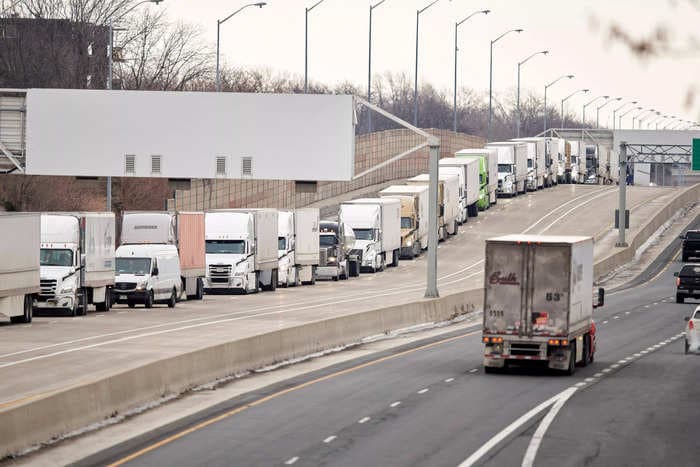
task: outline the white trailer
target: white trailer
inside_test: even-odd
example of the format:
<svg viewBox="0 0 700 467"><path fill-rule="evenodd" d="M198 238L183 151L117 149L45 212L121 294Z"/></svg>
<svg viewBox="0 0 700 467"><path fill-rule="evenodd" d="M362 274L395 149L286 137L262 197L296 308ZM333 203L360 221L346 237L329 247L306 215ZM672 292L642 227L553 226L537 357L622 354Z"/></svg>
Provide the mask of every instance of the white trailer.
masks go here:
<svg viewBox="0 0 700 467"><path fill-rule="evenodd" d="M516 234L487 240L485 253L483 335L485 345L484 364L488 373L494 368L503 368L509 364L542 361L551 368L573 373L577 363L584 365L592 361L595 350L595 338L592 327L593 297L593 239L589 237L524 235ZM595 306L601 305L603 293L600 289Z"/></svg>
<svg viewBox="0 0 700 467"><path fill-rule="evenodd" d="M517 196L518 194L526 192L527 169L527 147L526 143L520 142L494 142L487 145L490 148L494 148L498 150L498 161L499 193L512 196Z"/></svg>
<svg viewBox="0 0 700 467"><path fill-rule="evenodd" d="M246 293L257 292L259 288L274 291L277 285L278 265L278 212L273 209L230 209L207 211L205 217L206 261L207 267L205 285L205 292L209 293L219 290L234 290Z"/></svg>
<svg viewBox="0 0 700 467"><path fill-rule="evenodd" d="M278 214L278 254L279 258L278 275L278 285L285 287L303 284L311 284L315 282L316 270L319 265L319 228L320 220L318 208L306 208L293 210L280 210Z"/></svg>
<svg viewBox="0 0 700 467"><path fill-rule="evenodd" d="M383 270L385 265L398 266L401 246L401 205L400 200L391 198L360 198L340 204L339 221L352 227L356 239L354 249L362 250L362 258L361 267L374 272Z"/></svg>
<svg viewBox="0 0 700 467"><path fill-rule="evenodd" d="M447 235L456 235L458 232L458 220L460 213L459 180L458 176L454 174L440 174L438 177L438 206L439 212L438 219L440 232L438 237L444 240ZM406 180L407 184L414 184L429 186L429 174L421 174Z"/></svg>
<svg viewBox="0 0 700 467"><path fill-rule="evenodd" d="M554 182L554 184L565 183L565 163L563 153L563 149L560 143L564 140L560 138L548 138L547 141L548 145L547 152L547 156L550 161L550 172Z"/></svg>
<svg viewBox="0 0 700 467"><path fill-rule="evenodd" d="M529 138L520 138L512 140L527 143L528 163L528 190L532 191L549 186L549 173L547 161L545 157L545 138L541 137L533 137Z"/></svg>
<svg viewBox="0 0 700 467"><path fill-rule="evenodd" d="M457 173L460 178L463 204L465 208L464 220L466 223L467 217L474 217L478 216L478 206L480 191L480 161L474 158L464 157L444 158L439 161L440 169L440 174Z"/></svg>
<svg viewBox="0 0 700 467"><path fill-rule="evenodd" d="M115 281L115 215L109 211L98 213L63 213L41 214L41 225L40 259L41 263L41 292L35 305L37 309L67 309L73 316L87 314L88 304L95 304L98 311L107 311L111 308L112 291Z"/></svg>
<svg viewBox="0 0 700 467"><path fill-rule="evenodd" d="M586 152L585 148L586 146L584 141L574 140L568 141L570 148L570 154L569 161L570 159L571 181L573 183L585 183L586 173Z"/></svg>
<svg viewBox="0 0 700 467"><path fill-rule="evenodd" d="M40 290L40 256L38 246L41 240L41 227L40 214L12 214L0 214L0 230L3 234L5 240L0 243L0 256L2 260L0 267L0 315L10 319L11 323L28 323L32 321L32 314L34 302Z"/></svg>
<svg viewBox="0 0 700 467"><path fill-rule="evenodd" d="M480 161L479 171L480 185L481 186L478 204L480 210L488 209L492 205L496 204L497 200L498 178L498 150L487 148L482 149L463 149L455 153L455 158L474 158Z"/></svg>
<svg viewBox="0 0 700 467"><path fill-rule="evenodd" d="M414 258L427 248L428 244L428 227L429 223L428 218L429 201L428 188L426 185L393 185L379 192L379 196L383 198L395 198L400 200L401 204L401 234L402 238L401 249L401 257Z"/></svg>

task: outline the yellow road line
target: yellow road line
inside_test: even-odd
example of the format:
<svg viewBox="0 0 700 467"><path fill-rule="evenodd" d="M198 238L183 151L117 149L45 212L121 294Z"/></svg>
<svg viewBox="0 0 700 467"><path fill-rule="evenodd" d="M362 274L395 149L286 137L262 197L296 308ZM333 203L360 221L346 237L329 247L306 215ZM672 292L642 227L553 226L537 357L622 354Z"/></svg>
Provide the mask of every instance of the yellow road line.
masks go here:
<svg viewBox="0 0 700 467"><path fill-rule="evenodd" d="M456 336L448 338L371 361L305 382L293 387L282 390L226 412L222 414L199 423L124 457L109 465L109 467L113 467L120 466L194 432L202 429L220 421L240 413L248 409L262 404L276 398L321 382L359 370L386 361L419 351L431 348L446 343L476 334L481 333L481 329Z"/></svg>

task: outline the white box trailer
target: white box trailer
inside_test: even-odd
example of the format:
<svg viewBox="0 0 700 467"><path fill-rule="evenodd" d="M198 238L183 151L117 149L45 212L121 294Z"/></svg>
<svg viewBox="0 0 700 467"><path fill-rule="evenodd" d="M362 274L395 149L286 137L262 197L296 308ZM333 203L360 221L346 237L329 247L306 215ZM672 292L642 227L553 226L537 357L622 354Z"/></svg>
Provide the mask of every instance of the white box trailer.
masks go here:
<svg viewBox="0 0 700 467"><path fill-rule="evenodd" d="M444 240L447 235L456 235L458 232L458 221L460 205L459 192L459 179L457 175L451 174L443 174L438 176L438 206L439 238ZM406 184L415 184L429 186L429 174L421 174L406 180Z"/></svg>
<svg viewBox="0 0 700 467"><path fill-rule="evenodd" d="M207 267L205 285L205 292L213 292L217 290L236 290L245 293L257 292L258 288L274 291L277 285L278 265L278 211L273 209L228 209L208 211L205 216L206 259Z"/></svg>
<svg viewBox="0 0 700 467"><path fill-rule="evenodd" d="M383 269L385 265L398 266L401 246L401 205L400 200L391 198L361 198L346 202L340 205L339 216L340 222L349 225L354 232L356 239L354 249L362 249L362 258L361 267L375 272Z"/></svg>
<svg viewBox="0 0 700 467"><path fill-rule="evenodd" d="M592 334L593 290L593 238L578 236L548 236L515 234L487 240L485 255L483 338L485 344L484 363L486 369L501 368L512 362L543 361L551 368L573 372L576 362L586 364L593 359L595 340Z"/></svg>
<svg viewBox="0 0 700 467"><path fill-rule="evenodd" d="M570 148L570 159L571 183L584 183L585 181L587 171L586 168L586 146L584 141L578 140L570 140L568 141Z"/></svg>
<svg viewBox="0 0 700 467"><path fill-rule="evenodd" d="M319 234L320 215L318 207L290 210L280 210L278 214L278 253L279 257L278 278L278 284L285 287L303 284L311 284L315 282L316 270L320 263Z"/></svg>
<svg viewBox="0 0 700 467"><path fill-rule="evenodd" d="M36 303L37 309L66 309L73 315L86 314L89 304L94 304L99 311L108 311L111 306L112 291L115 281L115 215L110 212L83 213L54 213L41 215L41 236L40 249L41 271L41 292Z"/></svg>
<svg viewBox="0 0 700 467"><path fill-rule="evenodd" d="M544 137L532 137L528 138L517 138L512 141L525 142L528 147L528 189L532 191L549 186L550 176L547 161L545 154L545 149L546 141Z"/></svg>
<svg viewBox="0 0 700 467"><path fill-rule="evenodd" d="M180 266L182 289L188 299L202 299L206 272L205 239L205 212L132 211L123 213L120 245L176 245L178 252L178 259Z"/></svg>
<svg viewBox="0 0 700 467"><path fill-rule="evenodd" d="M392 198L399 199L401 203L401 253L402 257L414 258L427 248L428 244L428 227L429 223L428 218L429 200L428 187L425 185L392 185L379 192L379 196L383 198Z"/></svg>
<svg viewBox="0 0 700 467"><path fill-rule="evenodd" d="M499 188L498 192L505 195L514 196L526 192L527 168L527 147L526 143L520 142L495 142L487 144L487 147L494 148L498 151L498 168Z"/></svg>
<svg viewBox="0 0 700 467"><path fill-rule="evenodd" d="M547 150L547 156L550 160L550 172L554 182L554 184L565 183L565 163L561 145L560 146L561 138L548 138L547 141L548 145Z"/></svg>
<svg viewBox="0 0 700 467"><path fill-rule="evenodd" d="M460 150L455 153L455 158L473 158L478 160L480 164L479 166L480 190L478 205L480 210L488 209L491 205L496 204L497 200L498 176L498 153L495 149L485 148L480 149L464 149Z"/></svg>
<svg viewBox="0 0 700 467"><path fill-rule="evenodd" d="M0 315L9 319L13 323L28 323L32 321L33 306L40 290L40 254L38 246L41 240L41 216L37 213L14 213L8 214L2 213L0 217L0 232L2 232L4 241L0 242L0 256L2 260L0 264Z"/></svg>
<svg viewBox="0 0 700 467"><path fill-rule="evenodd" d="M474 158L465 157L444 158L439 161L440 169L440 174L445 173L458 173L462 187L462 197L466 216L473 217L478 216L478 204L481 186L480 185L480 161ZM467 220L465 216L463 221Z"/></svg>

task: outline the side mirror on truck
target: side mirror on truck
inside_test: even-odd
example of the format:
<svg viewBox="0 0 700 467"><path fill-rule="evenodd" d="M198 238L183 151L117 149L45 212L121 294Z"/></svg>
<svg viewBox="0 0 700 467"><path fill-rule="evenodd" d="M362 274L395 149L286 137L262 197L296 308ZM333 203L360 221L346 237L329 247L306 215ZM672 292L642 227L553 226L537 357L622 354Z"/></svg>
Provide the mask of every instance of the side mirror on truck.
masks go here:
<svg viewBox="0 0 700 467"><path fill-rule="evenodd" d="M152 276L157 277L159 274L159 270L157 266L155 267L154 267L152 272Z"/></svg>
<svg viewBox="0 0 700 467"><path fill-rule="evenodd" d="M690 317L688 316L686 317L684 317L684 321L688 322L689 320L690 322Z"/></svg>
<svg viewBox="0 0 700 467"><path fill-rule="evenodd" d="M596 296L594 301L593 308L598 308L604 306L605 298L605 292L604 288L598 288Z"/></svg>
<svg viewBox="0 0 700 467"><path fill-rule="evenodd" d="M685 240L685 235L679 235L679 237L681 240Z"/></svg>
<svg viewBox="0 0 700 467"><path fill-rule="evenodd" d="M674 278L675 277L679 277L679 272L677 271L673 273Z"/></svg>

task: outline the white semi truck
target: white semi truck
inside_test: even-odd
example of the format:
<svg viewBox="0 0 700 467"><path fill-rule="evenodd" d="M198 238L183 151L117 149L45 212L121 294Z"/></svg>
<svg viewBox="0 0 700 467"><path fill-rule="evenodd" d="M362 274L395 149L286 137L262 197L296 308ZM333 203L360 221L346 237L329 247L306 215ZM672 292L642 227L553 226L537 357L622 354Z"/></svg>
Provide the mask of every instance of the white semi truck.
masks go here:
<svg viewBox="0 0 700 467"><path fill-rule="evenodd" d="M523 142L527 144L527 150L528 158L527 165L528 169L527 188L530 192L550 186L548 165L545 156L545 138L541 137L531 137L529 138L522 138L514 139L513 141Z"/></svg>
<svg viewBox="0 0 700 467"><path fill-rule="evenodd" d="M480 190L480 161L474 158L467 158L463 157L459 158L444 158L439 160L439 168L440 174L458 174L461 187L461 193L463 209L463 222L467 222L467 217L474 217L478 216L478 205Z"/></svg>
<svg viewBox="0 0 700 467"><path fill-rule="evenodd" d="M206 267L205 292L209 293L217 291L239 291L245 293L254 293L259 289L275 291L278 281L278 212L273 209L232 209L208 211L205 215Z"/></svg>
<svg viewBox="0 0 700 467"><path fill-rule="evenodd" d="M40 291L40 254L38 246L41 240L41 223L40 214L29 213L25 214L0 214L0 231L3 235L5 241L0 242L0 256L2 260L0 267L0 316L7 318L13 323L28 323L32 321L34 303Z"/></svg>
<svg viewBox="0 0 700 467"><path fill-rule="evenodd" d="M278 255L279 259L278 272L278 285L284 287L301 285L315 283L316 270L319 265L319 226L320 222L319 209L315 208L307 208L291 210L280 210L278 214Z"/></svg>
<svg viewBox="0 0 700 467"><path fill-rule="evenodd" d="M401 204L398 199L388 198L361 198L340 204L339 221L352 227L356 239L354 248L362 251L361 268L374 272L383 270L385 266L398 266L401 247Z"/></svg>
<svg viewBox="0 0 700 467"><path fill-rule="evenodd" d="M593 307L602 305L604 292L599 288L594 304L593 295L593 238L578 236L545 236L517 234L486 240L483 325L484 365L487 372L505 367L510 363L541 362L551 368L573 373L577 364L585 365L593 360L595 351L595 329L592 318Z"/></svg>
<svg viewBox="0 0 700 467"><path fill-rule="evenodd" d="M526 192L527 168L527 147L526 143L520 142L494 142L487 145L488 148L495 148L498 152L498 193L502 195L513 196Z"/></svg>
<svg viewBox="0 0 700 467"><path fill-rule="evenodd" d="M123 213L120 245L176 245L182 285L178 288L190 299L202 300L203 296L204 282L206 270L205 245L205 216L203 212L127 212ZM121 281L117 278L115 289L115 293L122 293L132 285L133 281Z"/></svg>
<svg viewBox="0 0 700 467"><path fill-rule="evenodd" d="M458 221L460 214L459 177L454 174L439 174L438 179L438 235L439 239L444 240L450 235L456 235L458 232ZM421 174L406 180L407 184L429 186L430 174Z"/></svg>
<svg viewBox="0 0 700 467"><path fill-rule="evenodd" d="M107 311L111 308L112 291L115 281L115 215L109 212L97 213L57 213L41 215L41 234L40 251L41 273L41 291L35 305L38 310L51 310L60 309L67 310L73 315L86 315L89 304L95 304L97 311Z"/></svg>
<svg viewBox="0 0 700 467"><path fill-rule="evenodd" d="M424 185L393 185L379 192L379 197L396 198L401 202L401 257L411 259L421 254L422 250L426 249L428 244L428 216L429 202L428 187Z"/></svg>

